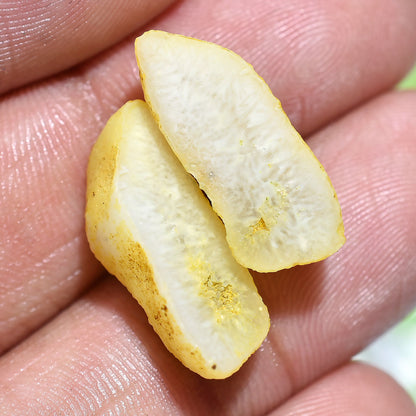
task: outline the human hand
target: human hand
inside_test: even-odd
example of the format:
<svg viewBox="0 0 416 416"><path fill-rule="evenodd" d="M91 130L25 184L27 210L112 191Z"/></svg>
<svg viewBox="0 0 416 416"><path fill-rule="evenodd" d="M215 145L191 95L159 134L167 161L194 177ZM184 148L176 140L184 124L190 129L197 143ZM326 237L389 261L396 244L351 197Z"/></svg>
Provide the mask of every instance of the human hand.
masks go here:
<svg viewBox="0 0 416 416"><path fill-rule="evenodd" d="M0 241L0 386L0 413L10 415L126 414L245 415L412 415L416 413L410 399L390 378L364 365L349 362L351 357L415 306L416 194L416 93L388 92L416 59L416 3L412 0L355 0L345 2L294 0L285 2L184 0L163 11L170 1L113 2L92 0L79 2L31 2L0 5L0 28L5 28L0 40L0 88L4 94L0 103L0 166L2 231ZM271 330L261 349L234 376L224 381L205 380L187 370L168 353L147 322L144 312L116 280L107 276L89 251L84 232L85 174L89 151L109 116L128 99L141 97L132 39L151 27L210 40L232 49L253 65L283 104L283 108L324 165L336 189L343 211L347 242L340 252L323 262L279 272L274 276L253 276L271 315Z"/></svg>

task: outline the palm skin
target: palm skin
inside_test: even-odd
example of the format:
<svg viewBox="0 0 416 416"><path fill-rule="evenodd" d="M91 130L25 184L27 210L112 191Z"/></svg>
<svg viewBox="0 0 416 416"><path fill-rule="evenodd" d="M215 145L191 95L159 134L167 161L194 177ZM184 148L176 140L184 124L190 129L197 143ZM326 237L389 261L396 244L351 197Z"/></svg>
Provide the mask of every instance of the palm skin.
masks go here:
<svg viewBox="0 0 416 416"><path fill-rule="evenodd" d="M0 50L0 88L3 94L0 104L0 164L2 232L0 242L0 385L0 409L2 414L54 414L317 415L412 415L416 413L410 399L392 380L372 368L349 361L352 356L407 313L416 303L416 225L414 221L416 201L416 136L416 94L390 91L416 59L416 4L413 0L293 1L218 1L186 0L171 4L167 1L115 2L90 0L72 4L60 1L51 6L29 2L16 6L0 5L0 27L7 28ZM205 380L190 372L168 353L147 323L146 316L122 286L108 276L90 253L84 232L85 174L89 151L109 116L128 99L141 97L132 39L151 27L213 41L240 53L263 76L296 126L325 167L337 191L345 222L347 242L340 252L323 262L280 272L275 276L255 275L256 284L271 313L272 330L260 350L232 377L223 381Z"/></svg>

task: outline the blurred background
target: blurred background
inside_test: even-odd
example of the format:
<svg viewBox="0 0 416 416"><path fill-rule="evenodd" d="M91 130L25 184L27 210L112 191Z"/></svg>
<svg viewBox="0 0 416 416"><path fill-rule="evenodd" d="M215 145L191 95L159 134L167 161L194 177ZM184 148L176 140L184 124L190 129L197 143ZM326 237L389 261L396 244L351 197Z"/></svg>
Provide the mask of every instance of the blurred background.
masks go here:
<svg viewBox="0 0 416 416"><path fill-rule="evenodd" d="M355 358L369 363L385 371L395 378L411 395L416 404L416 309L404 319L404 320L382 336L358 355ZM403 81L398 85L398 89L416 89L416 64L413 69Z"/></svg>

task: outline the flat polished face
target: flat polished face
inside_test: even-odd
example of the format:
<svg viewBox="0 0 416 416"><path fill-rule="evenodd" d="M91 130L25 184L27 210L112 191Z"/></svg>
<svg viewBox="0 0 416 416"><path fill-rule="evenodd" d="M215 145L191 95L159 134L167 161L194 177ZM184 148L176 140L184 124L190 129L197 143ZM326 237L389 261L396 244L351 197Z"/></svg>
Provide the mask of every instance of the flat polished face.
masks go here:
<svg viewBox="0 0 416 416"><path fill-rule="evenodd" d="M262 272L268 272L321 260L337 251L345 241L341 210L334 190L324 169L289 121L279 102L262 79L247 62L231 51L214 44L160 31L150 31L136 39L136 51L145 97L165 137L187 171L193 175L210 200L214 209L224 222L228 242L237 261L246 267Z"/></svg>
<svg viewBox="0 0 416 416"><path fill-rule="evenodd" d="M136 51L146 102L138 100L128 102L111 117L94 147L89 160L86 216L87 234L92 250L105 267L123 283L146 311L149 321L168 349L186 366L206 378L224 378L234 373L263 342L270 327L268 311L258 293L247 267L261 272L274 271L320 260L335 252L345 241L339 203L326 172L291 124L277 99L252 67L236 54L215 44L158 31L150 31L136 39Z"/></svg>
<svg viewBox="0 0 416 416"><path fill-rule="evenodd" d="M267 309L260 298L249 271L236 262L227 243L223 225L193 178L185 171L160 132L147 106L143 101L138 100L126 103L109 121L99 138L92 152L89 165L86 219L88 236L92 250L105 267L121 281L144 308L152 325L170 351L192 370L207 378L224 378L235 372L260 345L266 336L270 325Z"/></svg>

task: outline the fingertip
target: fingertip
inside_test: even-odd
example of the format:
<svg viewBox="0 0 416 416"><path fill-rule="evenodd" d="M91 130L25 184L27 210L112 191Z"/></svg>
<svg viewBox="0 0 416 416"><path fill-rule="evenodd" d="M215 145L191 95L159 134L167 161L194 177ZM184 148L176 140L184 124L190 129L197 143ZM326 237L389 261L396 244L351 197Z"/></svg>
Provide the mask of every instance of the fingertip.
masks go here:
<svg viewBox="0 0 416 416"><path fill-rule="evenodd" d="M357 362L352 362L326 375L290 399L278 409L271 413L271 416L302 416L306 414L310 416L344 415L365 416L371 415L384 416L398 415L403 416L416 416L416 409L412 400L406 391L389 376L376 368Z"/></svg>

